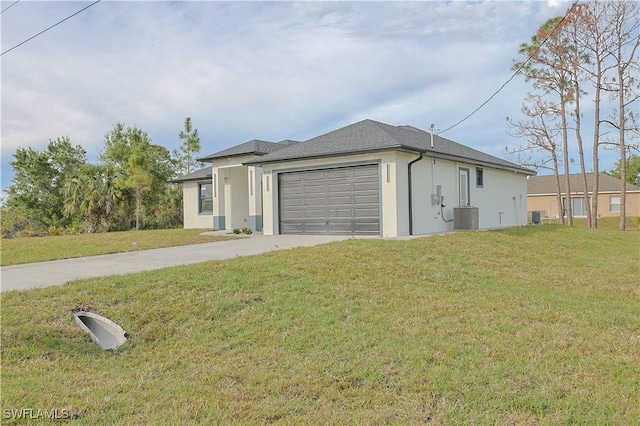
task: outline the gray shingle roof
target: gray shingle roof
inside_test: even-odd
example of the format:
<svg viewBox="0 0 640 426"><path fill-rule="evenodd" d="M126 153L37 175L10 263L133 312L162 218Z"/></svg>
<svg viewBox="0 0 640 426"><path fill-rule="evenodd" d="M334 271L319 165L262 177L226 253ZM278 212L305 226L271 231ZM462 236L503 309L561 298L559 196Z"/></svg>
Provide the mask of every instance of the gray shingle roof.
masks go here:
<svg viewBox="0 0 640 426"><path fill-rule="evenodd" d="M473 164L500 168L533 175L535 172L505 160L484 153L436 135L434 137L434 148L430 146L431 137L430 133L411 126L394 126L371 120L364 120L356 123L311 139L305 142L291 145L249 161L245 164L258 164L314 158L318 158L380 151L397 150L420 152L432 157L454 160L460 160Z"/></svg>
<svg viewBox="0 0 640 426"><path fill-rule="evenodd" d="M528 190L528 195L542 195L555 194L555 179L553 175L540 176L530 177L527 182ZM621 188L621 180L600 172L598 190L600 192L619 192ZM581 174L569 174L571 193L580 193L584 192ZM587 173L587 190L589 193L593 191L593 173ZM626 189L629 192L640 192L640 187L627 182ZM566 193L564 175L560 177L560 183L561 193Z"/></svg>
<svg viewBox="0 0 640 426"><path fill-rule="evenodd" d="M198 159L198 161L209 162L217 158L225 158L244 155L254 155L261 156L273 152L297 142L298 141L286 140L277 143L255 139L241 144Z"/></svg>
<svg viewBox="0 0 640 426"><path fill-rule="evenodd" d="M196 180L211 179L212 175L212 168L213 167L209 166L202 169L193 172L184 176L175 179L170 181L174 183L179 183L187 181Z"/></svg>

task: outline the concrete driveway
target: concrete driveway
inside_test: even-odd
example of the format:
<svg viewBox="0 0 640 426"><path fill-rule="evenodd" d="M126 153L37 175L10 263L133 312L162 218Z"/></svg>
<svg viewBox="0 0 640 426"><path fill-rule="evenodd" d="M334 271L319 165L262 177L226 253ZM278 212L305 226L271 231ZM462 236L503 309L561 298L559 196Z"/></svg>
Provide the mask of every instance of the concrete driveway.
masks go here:
<svg viewBox="0 0 640 426"><path fill-rule="evenodd" d="M118 275L173 266L259 254L264 252L310 246L348 239L351 236L319 235L278 235L268 236L256 234L234 240L200 244L113 254L0 267L0 291L23 290L60 285L72 280L101 276Z"/></svg>

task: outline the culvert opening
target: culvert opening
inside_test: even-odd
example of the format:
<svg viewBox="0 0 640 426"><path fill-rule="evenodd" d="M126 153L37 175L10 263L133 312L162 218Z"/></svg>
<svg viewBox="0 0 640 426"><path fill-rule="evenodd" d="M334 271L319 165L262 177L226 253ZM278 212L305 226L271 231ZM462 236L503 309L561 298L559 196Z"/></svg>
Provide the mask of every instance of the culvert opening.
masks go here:
<svg viewBox="0 0 640 426"><path fill-rule="evenodd" d="M122 327L110 319L94 313L80 310L73 313L76 324L82 329L89 334L92 340L104 350L115 350L127 341L127 335Z"/></svg>

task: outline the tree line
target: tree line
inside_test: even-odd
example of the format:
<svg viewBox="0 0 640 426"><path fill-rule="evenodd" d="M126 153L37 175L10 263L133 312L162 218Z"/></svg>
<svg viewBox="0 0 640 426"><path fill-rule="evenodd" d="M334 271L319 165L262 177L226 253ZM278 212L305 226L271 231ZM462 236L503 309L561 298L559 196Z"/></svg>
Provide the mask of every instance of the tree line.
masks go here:
<svg viewBox="0 0 640 426"><path fill-rule="evenodd" d="M181 226L183 221L182 188L170 180L194 171L200 166L196 160L196 155L200 150L200 138L197 129L193 128L191 118L187 117L178 136L182 144L172 152L160 145L154 144L148 134L136 126L130 127L118 122L105 136L103 146L96 163L90 163L82 146L73 144L68 136L50 140L46 148L40 152L30 147L17 149L10 164L14 172L12 183L7 189L3 207L2 222L2 237L26 235L57 235L65 233L87 233L152 228L169 228Z"/></svg>
<svg viewBox="0 0 640 426"><path fill-rule="evenodd" d="M517 70L534 89L524 100L521 111L525 119L515 120L507 117L510 133L527 141L517 149L505 149L507 153L530 154L519 159L520 164L538 169L550 169L555 177L556 195L559 212L566 212L566 219L561 213L560 220L570 226L573 222L570 195L563 202L560 183L562 178L567 195L581 190L588 223L591 228L598 228L599 156L602 149L613 149L619 152L616 175L627 177L627 165L639 149L638 140L640 136L638 110L640 95L640 62L638 58L640 47L640 4L632 0L604 1L593 1L575 2L564 16L552 18L543 24L529 42L520 46L519 53L524 59L515 60L512 69ZM571 143L577 149L581 178L581 188L572 189L569 182L570 148ZM620 230L625 230L626 203L626 180L621 178ZM585 156L590 154L593 165L592 198L588 196ZM585 98L589 93L593 104L593 116L585 117L582 111ZM586 120L590 120L594 130L590 138L583 134ZM530 152L537 152L535 159Z"/></svg>

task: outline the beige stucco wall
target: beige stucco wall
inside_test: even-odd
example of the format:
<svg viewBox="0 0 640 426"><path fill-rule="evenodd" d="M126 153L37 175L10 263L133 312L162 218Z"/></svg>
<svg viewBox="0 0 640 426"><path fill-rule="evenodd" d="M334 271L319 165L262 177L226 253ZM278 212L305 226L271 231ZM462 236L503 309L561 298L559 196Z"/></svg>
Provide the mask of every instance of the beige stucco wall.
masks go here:
<svg viewBox="0 0 640 426"><path fill-rule="evenodd" d="M213 214L198 214L198 207L199 203L198 184L201 181L188 181L183 183L183 198L184 220L184 229L209 229L213 227ZM207 182L203 180L202 182Z"/></svg>
<svg viewBox="0 0 640 426"><path fill-rule="evenodd" d="M262 171L261 167L250 166L246 168L248 186L247 190L249 203L248 207L250 216L262 216L262 185L261 181Z"/></svg>
<svg viewBox="0 0 640 426"><path fill-rule="evenodd" d="M627 193L626 198L626 216L636 216L640 217L640 192L634 192L632 193ZM607 198L607 204L608 202L608 196Z"/></svg>
<svg viewBox="0 0 640 426"><path fill-rule="evenodd" d="M225 213L227 229L239 228L248 226L249 222L249 201L247 188L248 184L247 167L228 168L230 172L225 183L226 210Z"/></svg>
<svg viewBox="0 0 640 426"><path fill-rule="evenodd" d="M383 236L398 236L397 203L397 196L394 183L397 178L397 171L395 167L395 153L386 153L366 154L328 158L295 161L263 165L262 169L263 207L263 234L268 235L279 234L278 223L279 214L277 201L278 189L278 173L321 168L379 163L382 171L380 175L381 181L381 231ZM382 172L386 172L386 164L390 164L390 169L392 174L391 182L387 182Z"/></svg>
<svg viewBox="0 0 640 426"><path fill-rule="evenodd" d="M470 207L478 207L479 229L487 229L523 225L527 223L527 178L523 174L465 163L426 157L412 166L413 188L413 210L414 234L425 234L450 231L454 229L454 223L445 221L453 218L453 209L459 206L459 172L460 168L469 170L469 191ZM445 207L441 209L440 204L431 204L431 194L437 193L438 184L441 188ZM476 170L479 167L483 170L483 187L476 187ZM413 155L404 160L398 168L406 170L406 161L417 157Z"/></svg>
<svg viewBox="0 0 640 426"><path fill-rule="evenodd" d="M381 189L381 211L382 215L381 230L381 236L386 237L395 237L401 235L405 235L409 233L408 221L402 219L408 216L408 205L401 200L406 199L408 193L406 168L403 170L398 164L402 162L398 157L401 153L393 152L379 154L381 161L380 169Z"/></svg>
<svg viewBox="0 0 640 426"><path fill-rule="evenodd" d="M212 173L212 178L216 186L214 193L213 206L214 216L224 217L224 229L230 230L247 226L249 222L248 170L246 166L230 166L228 167L214 167Z"/></svg>
<svg viewBox="0 0 640 426"><path fill-rule="evenodd" d="M528 195L528 211L541 211L541 218L558 218L559 216L556 195ZM610 207L610 196L620 196L619 192L598 193L598 215L601 217L619 217L620 215L618 211L611 212ZM640 192L631 192L627 194L626 216L640 216ZM583 194L575 194L571 197L583 197Z"/></svg>
<svg viewBox="0 0 640 426"><path fill-rule="evenodd" d="M520 173L483 167L484 183L483 188L476 187L475 180L476 167L471 165L471 203L479 208L480 228L487 229L503 227L527 225L527 176Z"/></svg>
<svg viewBox="0 0 640 426"><path fill-rule="evenodd" d="M212 164L212 176L210 181L213 185L213 214L198 214L198 184L207 180L183 182L184 228L215 228L214 217L224 217L224 228L229 230L250 225L249 216L260 210L261 192L259 186L251 188L249 178L254 175L254 185L260 184L260 172L256 172L254 168L241 165L255 156L245 156L217 159ZM252 188L254 196L249 196Z"/></svg>
<svg viewBox="0 0 640 426"><path fill-rule="evenodd" d="M212 164L213 168L217 168L219 169L233 167L243 167L243 163L244 163L256 157L253 155L245 155L243 156L239 156L227 158L222 158L213 160Z"/></svg>
<svg viewBox="0 0 640 426"><path fill-rule="evenodd" d="M213 210L215 218L224 218L224 228L218 226L219 228L229 230L246 227L256 228L256 221L261 228L259 217L262 213L261 167L246 166L242 163L255 158L251 155L217 159L212 162L212 180L214 185L213 204ZM255 232L261 229L254 229Z"/></svg>
<svg viewBox="0 0 640 426"><path fill-rule="evenodd" d="M277 229L274 225L274 214L277 218L277 211L274 205L276 205L275 194L278 194L274 190L273 176L277 176L272 171L273 167L262 166L262 177L261 175L262 185L263 221L263 234L268 235L275 235Z"/></svg>
<svg viewBox="0 0 640 426"><path fill-rule="evenodd" d="M523 174L483 167L484 183L482 188L476 188L476 166L468 164L425 157L412 165L413 231L414 235L453 231L453 222L444 222L443 217L450 220L453 216L453 208L458 206L458 177L460 167L469 169L469 173L471 206L478 207L479 215L479 225L481 229L523 225L527 223L527 179ZM308 160L264 165L262 171L264 233L268 235L279 233L278 224L279 215L277 201L278 189L278 173L310 169L373 163L379 163L381 220L381 236L386 237L409 236L408 163L419 157L415 153L387 152ZM436 192L437 185L442 185L445 206L441 214L440 204L432 205L431 194Z"/></svg>

